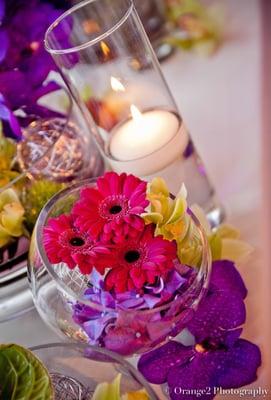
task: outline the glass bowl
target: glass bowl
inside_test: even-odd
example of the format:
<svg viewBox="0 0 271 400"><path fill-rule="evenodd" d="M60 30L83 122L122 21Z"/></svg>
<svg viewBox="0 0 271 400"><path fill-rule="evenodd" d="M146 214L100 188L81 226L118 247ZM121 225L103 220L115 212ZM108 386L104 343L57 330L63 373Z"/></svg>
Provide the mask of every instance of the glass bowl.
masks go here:
<svg viewBox="0 0 271 400"><path fill-rule="evenodd" d="M32 347L30 350L42 361L49 371L54 387L56 400L84 400L91 399L97 385L104 382L111 382L121 373L120 395L122 395L128 392L135 392L144 389L148 395L150 400L158 400L158 398L148 383L138 371L133 366L118 355L101 348L77 343L53 343Z"/></svg>
<svg viewBox="0 0 271 400"><path fill-rule="evenodd" d="M152 298L128 292L113 301L108 300L107 292L100 289L95 283L95 279L82 274L77 267L73 270L69 269L65 263L51 264L48 259L43 244L43 231L49 219L70 211L75 201L79 198L80 190L84 187L90 187L95 185L95 180L90 181L75 185L71 189L66 189L54 196L43 209L38 219L31 241L28 266L28 274L35 304L38 311L45 322L59 334L62 338L66 336L75 340L83 341L109 349L125 356L144 353L162 344L182 331L192 317L207 288L211 267L210 251L207 238L203 229L194 215L188 210L201 251L200 262L193 268L178 265L175 278L178 282L178 290L174 290L167 299L158 305L150 305ZM186 277L184 286L179 284Z"/></svg>

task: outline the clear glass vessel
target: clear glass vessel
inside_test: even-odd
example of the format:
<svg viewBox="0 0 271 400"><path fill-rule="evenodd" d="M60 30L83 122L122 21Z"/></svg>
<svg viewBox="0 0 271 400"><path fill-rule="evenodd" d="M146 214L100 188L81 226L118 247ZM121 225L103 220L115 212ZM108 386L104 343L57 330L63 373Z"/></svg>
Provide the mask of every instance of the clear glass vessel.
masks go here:
<svg viewBox="0 0 271 400"><path fill-rule="evenodd" d="M199 204L207 213L219 208L214 195L214 189L208 178L205 168L196 150L161 71L158 61L131 0L88 0L79 3L59 17L49 28L45 37L45 45L56 63L69 89L83 112L103 155L108 167L118 172L125 172L149 179L154 176L162 176L167 182L173 195L177 193L182 182L186 184L190 198L188 202ZM221 209L217 219L222 218Z"/></svg>
<svg viewBox="0 0 271 400"><path fill-rule="evenodd" d="M103 281L104 277L99 277L99 285L95 276L91 275L83 275L77 267L71 271L65 263L51 264L48 259L43 244L43 232L49 219L65 213L69 213L73 205L78 198L82 187L93 187L95 181L91 182L76 185L72 188L62 191L49 201L39 216L32 238L29 255L28 274L35 305L43 320L63 338L67 336L75 340L83 341L109 349L125 356L146 352L177 335L184 329L194 313L207 288L211 266L211 259L208 241L204 231L194 215L188 210L192 220L190 226L197 241L197 249L200 249L200 256L190 268L178 264L174 270L174 290L168 287L169 296L166 301L155 303L160 305L151 305L151 296L139 295L129 291L123 296L113 298L104 290ZM180 283L185 276L185 284Z"/></svg>
<svg viewBox="0 0 271 400"><path fill-rule="evenodd" d="M138 371L133 366L118 355L101 348L77 343L53 343L33 347L30 349L44 364L50 373L55 393L55 400L84 400L91 399L97 385L104 382L111 383L121 372L120 389L121 396L127 393L140 391L144 388L149 400L158 400L158 397L148 383Z"/></svg>

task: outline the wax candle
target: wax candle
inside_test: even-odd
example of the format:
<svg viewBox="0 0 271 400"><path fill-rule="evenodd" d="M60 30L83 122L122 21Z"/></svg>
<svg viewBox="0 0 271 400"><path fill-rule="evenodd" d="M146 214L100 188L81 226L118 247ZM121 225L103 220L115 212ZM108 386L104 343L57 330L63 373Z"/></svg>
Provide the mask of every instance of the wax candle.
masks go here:
<svg viewBox="0 0 271 400"><path fill-rule="evenodd" d="M179 157L181 157L188 143L188 136L180 118L174 113L168 110L158 109L146 111L142 113L133 105L131 107L131 118L116 126L111 133L111 138L108 149L110 156L109 162L114 170L118 172L124 171L142 176L146 176L161 170L173 162Z"/></svg>

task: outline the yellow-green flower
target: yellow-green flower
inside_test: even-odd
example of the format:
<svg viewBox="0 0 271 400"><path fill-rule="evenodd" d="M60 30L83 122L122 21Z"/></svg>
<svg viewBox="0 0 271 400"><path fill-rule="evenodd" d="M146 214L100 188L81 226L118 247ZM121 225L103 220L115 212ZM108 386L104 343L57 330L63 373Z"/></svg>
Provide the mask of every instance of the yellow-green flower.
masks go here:
<svg viewBox="0 0 271 400"><path fill-rule="evenodd" d="M200 262L202 254L202 245L200 236L194 223L186 211L187 211L187 192L184 184L175 198L172 198L164 180L158 177L153 179L151 183L148 186L147 198L150 202L149 211L142 215L146 223L152 223L156 224L155 235L161 235L168 240L175 240L177 243L177 247L178 257L181 262L189 265L198 266Z"/></svg>
<svg viewBox="0 0 271 400"><path fill-rule="evenodd" d="M150 202L149 212L142 214L142 216L147 224L152 223L156 224L155 235L161 235L168 240L182 240L186 235L189 225L189 218L186 212L187 208L187 200L186 202L187 193L184 185L174 200L171 196L165 182L162 178L157 177L153 179L151 183L148 186L147 198Z"/></svg>
<svg viewBox="0 0 271 400"><path fill-rule="evenodd" d="M101 383L97 386L91 400L149 400L149 397L147 393L144 389L138 391L128 392L122 395L121 394L120 386L121 380L121 374L118 374L115 379L111 382L105 382Z"/></svg>
<svg viewBox="0 0 271 400"><path fill-rule="evenodd" d="M253 251L253 247L246 242L240 239L240 232L234 227L228 224L223 224L218 227L212 231L209 223L206 216L203 211L199 206L195 205L191 207L193 212L196 216L205 230L208 237L209 242L213 261L221 259L227 259L235 262L236 263L241 263L246 261Z"/></svg>
<svg viewBox="0 0 271 400"><path fill-rule="evenodd" d="M23 233L23 229L24 209L15 190L11 188L8 188L1 192L0 193L0 248L7 244L11 241L13 237L20 237Z"/></svg>
<svg viewBox="0 0 271 400"><path fill-rule="evenodd" d="M145 389L140 390L135 392L129 392L125 394L121 397L121 400L149 400L149 397Z"/></svg>
<svg viewBox="0 0 271 400"><path fill-rule="evenodd" d="M187 51L195 50L197 52L204 55L208 55L213 53L218 48L221 43L223 38L224 18L223 8L217 4L207 6L203 4L198 0L167 0L166 2L168 6L168 17L177 29L175 29L174 34L168 37L167 41L173 45Z"/></svg>
<svg viewBox="0 0 271 400"><path fill-rule="evenodd" d="M152 223L156 224L155 235L161 235L168 240L175 240L177 243L177 251L179 260L184 264L195 266L199 266L202 258L202 240L199 231L194 222L187 212L187 193L183 184L175 199L172 198L164 180L161 178L154 178L148 186L147 198L150 202L149 211L141 215L147 224ZM191 209L200 222L208 238L213 261L221 259L228 259L237 262L243 262L249 256L252 251L252 247L248 244L240 239L240 232L228 224L224 224L213 230L212 229L203 210L195 204Z"/></svg>
<svg viewBox="0 0 271 400"><path fill-rule="evenodd" d="M15 142L11 139L5 138L3 135L1 125L0 127L0 171L5 171L3 170L9 171L12 167L15 160L16 152L16 146Z"/></svg>

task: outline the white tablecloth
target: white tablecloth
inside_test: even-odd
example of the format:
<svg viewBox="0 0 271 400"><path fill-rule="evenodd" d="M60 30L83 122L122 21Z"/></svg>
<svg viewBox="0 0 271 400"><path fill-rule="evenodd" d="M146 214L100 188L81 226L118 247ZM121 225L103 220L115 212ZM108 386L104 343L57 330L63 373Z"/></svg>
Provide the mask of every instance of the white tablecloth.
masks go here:
<svg viewBox="0 0 271 400"><path fill-rule="evenodd" d="M265 340L263 328L264 308L262 293L262 283L264 279L264 266L261 259L260 241L260 213L261 195L260 154L262 122L261 117L261 79L262 75L261 52L261 24L260 1L254 0L226 0L220 1L225 8L226 38L224 45L215 55L209 58L203 58L194 54L179 52L162 66L163 70L180 109L185 122L204 161L221 200L226 207L230 221L240 228L244 238L254 245L256 249L252 260L247 265L239 266L250 291L247 301L248 315L247 323L243 336L263 346ZM27 346L31 345L58 341L58 338L41 320L35 310L17 319L0 325L0 342L16 342ZM271 382L265 367L261 370L259 383L265 388Z"/></svg>

